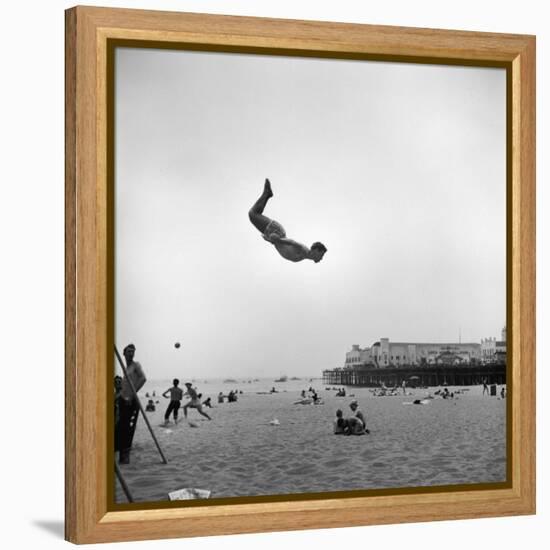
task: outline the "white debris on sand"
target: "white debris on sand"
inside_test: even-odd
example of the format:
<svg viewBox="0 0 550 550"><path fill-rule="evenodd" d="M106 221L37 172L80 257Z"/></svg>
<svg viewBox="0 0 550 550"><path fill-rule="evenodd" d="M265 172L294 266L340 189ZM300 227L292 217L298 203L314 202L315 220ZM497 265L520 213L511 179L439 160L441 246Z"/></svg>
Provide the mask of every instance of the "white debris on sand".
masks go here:
<svg viewBox="0 0 550 550"><path fill-rule="evenodd" d="M180 500L207 499L211 496L211 491L203 489L189 488L184 488L168 493L169 498L171 501Z"/></svg>

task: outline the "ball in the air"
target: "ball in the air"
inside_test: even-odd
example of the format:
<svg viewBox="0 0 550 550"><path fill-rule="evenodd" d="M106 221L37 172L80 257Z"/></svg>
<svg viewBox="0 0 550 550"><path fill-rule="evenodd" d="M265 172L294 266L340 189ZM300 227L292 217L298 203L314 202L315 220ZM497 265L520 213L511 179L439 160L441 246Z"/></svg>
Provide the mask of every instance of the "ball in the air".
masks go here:
<svg viewBox="0 0 550 550"><path fill-rule="evenodd" d="M174 345L176 349L179 349L181 344L178 342L177 341Z"/></svg>

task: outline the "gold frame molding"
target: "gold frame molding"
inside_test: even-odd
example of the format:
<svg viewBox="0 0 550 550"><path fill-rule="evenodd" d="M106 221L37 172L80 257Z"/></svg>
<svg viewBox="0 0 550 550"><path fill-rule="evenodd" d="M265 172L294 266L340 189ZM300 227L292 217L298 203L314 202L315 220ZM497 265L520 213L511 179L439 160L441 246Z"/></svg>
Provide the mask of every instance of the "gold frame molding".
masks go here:
<svg viewBox="0 0 550 550"><path fill-rule="evenodd" d="M89 543L273 531L526 514L535 514L535 36L516 35L166 12L76 6L66 11L66 474L65 504L66 539L75 543ZM408 490L393 494L381 491L358 496L274 499L255 503L253 498L198 506L119 509L109 507L108 470L113 461L108 442L110 408L106 402L112 352L112 285L108 284L112 270L112 174L112 145L109 141L112 53L116 44L266 54L502 67L507 71L508 136L507 143L507 237L509 354L508 381L512 388L508 410L508 482L500 486L422 491Z"/></svg>

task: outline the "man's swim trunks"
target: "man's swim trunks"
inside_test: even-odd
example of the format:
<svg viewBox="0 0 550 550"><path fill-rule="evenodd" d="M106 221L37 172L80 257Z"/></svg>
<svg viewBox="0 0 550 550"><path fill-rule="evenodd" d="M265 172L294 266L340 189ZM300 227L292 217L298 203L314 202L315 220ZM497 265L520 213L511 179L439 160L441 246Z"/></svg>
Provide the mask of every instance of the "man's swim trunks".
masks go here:
<svg viewBox="0 0 550 550"><path fill-rule="evenodd" d="M267 238L268 237L273 234L283 238L286 237L286 232L282 225L278 222L274 220L271 220L265 229L264 234Z"/></svg>

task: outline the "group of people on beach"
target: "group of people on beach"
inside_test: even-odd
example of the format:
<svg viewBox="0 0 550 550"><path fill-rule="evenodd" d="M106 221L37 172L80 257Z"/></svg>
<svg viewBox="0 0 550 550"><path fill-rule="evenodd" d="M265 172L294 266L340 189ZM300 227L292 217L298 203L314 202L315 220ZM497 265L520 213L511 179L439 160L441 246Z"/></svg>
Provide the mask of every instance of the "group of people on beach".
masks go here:
<svg viewBox="0 0 550 550"><path fill-rule="evenodd" d="M300 395L301 399L294 404L299 404L307 402L311 402L315 404L323 403L322 402L316 390L312 387L310 387L306 394L306 390L302 390Z"/></svg>
<svg viewBox="0 0 550 550"><path fill-rule="evenodd" d="M348 404L352 412L352 416L345 418L341 409L336 410L336 419L334 422L334 434L353 435L360 435L369 434L370 432L366 425L366 419L363 413L359 408L358 402L355 400Z"/></svg>
<svg viewBox="0 0 550 550"><path fill-rule="evenodd" d="M139 362L134 360L136 349L135 344L128 344L123 351L125 362L123 377L117 375L114 379L114 409L115 431L115 452L119 452L119 464L126 464L130 463L130 454L140 409L140 405L137 394L147 381L144 371ZM162 395L170 400L164 416L165 426L168 422L171 414L176 424L178 420L178 414L183 396L188 396L189 400L183 407L184 415L187 419L187 412L189 408L194 408L203 416L210 420L213 419L203 410L203 406L212 407L210 397L201 403L201 396L190 382L185 383L186 393L179 386L179 379L173 379L173 386L166 390ZM149 399L145 408L146 412L153 412L155 408L155 401ZM145 397L151 397L147 393Z"/></svg>
<svg viewBox="0 0 550 550"><path fill-rule="evenodd" d="M169 419L171 414L173 415L174 423L178 423L178 411L180 410L182 398L186 396L190 398L183 407L184 417L187 418L188 414L187 412L189 408L194 408L203 416L209 420L213 420L203 409L203 405L212 408L211 399L207 398L204 402L201 402L202 394L198 393L197 389L193 387L191 382L185 383L186 389L185 394L179 386L179 379L173 379L173 386L168 389L161 395L166 398L170 397L170 402L166 410L164 417L165 426L169 424Z"/></svg>
<svg viewBox="0 0 550 550"><path fill-rule="evenodd" d="M114 381L115 431L115 450L119 452L119 462L127 464L140 408L137 392L145 385L146 378L140 364L134 360L135 345L129 343L123 351L127 366L122 365L125 377L116 376ZM293 262L308 260L319 263L328 249L320 242L314 242L310 247L288 238L282 224L264 215L264 210L273 193L270 181L266 177L261 195L247 212L250 222L262 235L263 239L272 245L283 259ZM165 413L165 425L169 422L170 414L176 423L183 396L188 396L189 400L183 407L185 418L189 408L194 408L203 416L210 420L210 416L203 411L203 406L212 407L210 399L202 403L201 396L189 381L186 385L186 393L179 386L179 379L173 379L173 385L162 394L166 398L171 398ZM155 403L150 398L146 406L151 413L155 408ZM229 400L236 401L236 391Z"/></svg>

